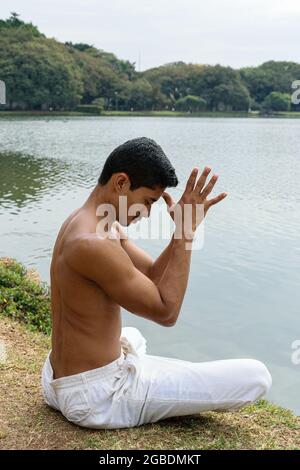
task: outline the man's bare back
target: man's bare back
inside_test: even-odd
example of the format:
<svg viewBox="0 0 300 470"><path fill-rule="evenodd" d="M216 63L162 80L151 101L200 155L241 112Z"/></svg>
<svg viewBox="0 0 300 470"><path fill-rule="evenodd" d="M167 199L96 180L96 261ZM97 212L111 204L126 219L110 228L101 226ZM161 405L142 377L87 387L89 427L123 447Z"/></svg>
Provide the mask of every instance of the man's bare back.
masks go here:
<svg viewBox="0 0 300 470"><path fill-rule="evenodd" d="M87 237L93 225L88 213L80 208L73 212L66 220L62 226L57 238L54 248L51 266L51 285L52 319L53 328L51 361L54 372L55 378L74 374L105 365L118 357L121 351L120 340L121 326L120 307L105 294L98 285L76 272L67 262L64 255L66 246L84 233Z"/></svg>

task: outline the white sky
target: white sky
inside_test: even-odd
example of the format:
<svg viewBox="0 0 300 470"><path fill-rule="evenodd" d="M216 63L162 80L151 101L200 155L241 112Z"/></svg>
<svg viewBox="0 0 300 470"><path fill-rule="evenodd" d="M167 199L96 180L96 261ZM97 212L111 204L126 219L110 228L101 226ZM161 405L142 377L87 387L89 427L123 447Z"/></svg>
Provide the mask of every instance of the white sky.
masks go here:
<svg viewBox="0 0 300 470"><path fill-rule="evenodd" d="M54 37L61 41L84 42L116 54L119 58L136 62L136 68L142 70L169 62L182 60L186 62L229 65L235 67L257 65L268 60L290 60L299 62L300 54L300 0L71 0L0 0L0 17L5 20L13 10L19 13L24 21L32 21L47 37Z"/></svg>

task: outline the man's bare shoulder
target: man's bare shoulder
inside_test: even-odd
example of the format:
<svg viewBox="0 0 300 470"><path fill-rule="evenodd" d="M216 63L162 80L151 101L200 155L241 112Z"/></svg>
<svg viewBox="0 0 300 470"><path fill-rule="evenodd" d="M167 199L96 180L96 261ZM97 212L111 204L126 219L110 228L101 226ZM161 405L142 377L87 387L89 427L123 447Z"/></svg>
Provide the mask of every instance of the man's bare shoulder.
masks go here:
<svg viewBox="0 0 300 470"><path fill-rule="evenodd" d="M101 264L102 270L106 266L112 266L118 263L130 260L128 256L122 247L119 239L112 237L102 237L95 233L80 233L67 241L64 247L64 251L63 255L67 264L74 269L82 273L93 272L95 267Z"/></svg>
<svg viewBox="0 0 300 470"><path fill-rule="evenodd" d="M108 250L116 249L117 247L121 248L119 241L114 238L106 237L101 237L94 233L81 233L71 237L71 238L65 242L64 253L67 259L84 255L95 255L98 253L104 253Z"/></svg>

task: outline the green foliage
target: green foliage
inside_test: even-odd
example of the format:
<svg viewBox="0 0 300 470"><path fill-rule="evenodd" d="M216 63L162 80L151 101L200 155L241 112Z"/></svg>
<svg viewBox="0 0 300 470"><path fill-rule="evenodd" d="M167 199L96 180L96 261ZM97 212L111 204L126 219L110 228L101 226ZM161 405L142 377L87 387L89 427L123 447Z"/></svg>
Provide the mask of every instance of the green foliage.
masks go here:
<svg viewBox="0 0 300 470"><path fill-rule="evenodd" d="M38 109L47 110L51 108L55 110L74 109L80 104L88 104L100 96L104 96L108 103L114 99L114 90L121 90L134 75L134 65L126 61L119 61L115 55L106 53L86 44L60 43L53 39L46 38L42 35L30 24L25 23L16 17L0 22L0 77L6 82L8 109Z"/></svg>
<svg viewBox="0 0 300 470"><path fill-rule="evenodd" d="M104 109L105 105L105 99L101 97L97 97L99 98L95 98L92 102L92 104L98 106L96 107L100 108L100 112L101 111Z"/></svg>
<svg viewBox="0 0 300 470"><path fill-rule="evenodd" d="M91 104L87 105L81 105L77 106L76 111L86 113L100 115L102 110L101 106L100 106L96 104Z"/></svg>
<svg viewBox="0 0 300 470"><path fill-rule="evenodd" d="M151 109L152 104L153 100L153 91L151 85L146 78L141 78L131 82L128 84L127 91L126 95L124 96L124 100L128 109L140 110L147 109Z"/></svg>
<svg viewBox="0 0 300 470"><path fill-rule="evenodd" d="M248 89L252 98L256 100L258 103L262 103L269 94L274 91L291 94L292 92L292 81L299 80L300 74L300 64L293 62L281 62L269 61L257 67L244 68L240 71L243 82Z"/></svg>
<svg viewBox="0 0 300 470"><path fill-rule="evenodd" d="M82 84L80 80L80 73L72 56L66 54L62 45L53 39L31 37L27 39L23 37L23 31L6 31L0 38L0 62L1 78L6 84L8 104L11 109L72 109L79 102L82 91Z"/></svg>
<svg viewBox="0 0 300 470"><path fill-rule="evenodd" d="M86 50L94 48L94 47L95 46L84 43L77 43L67 42L64 44L80 51L86 51Z"/></svg>
<svg viewBox="0 0 300 470"><path fill-rule="evenodd" d="M31 279L27 274L27 269L22 265L13 259L8 262L0 262L0 313L6 315L24 323L31 329L39 331L49 335L51 331L50 299L49 289L45 283L39 283Z"/></svg>
<svg viewBox="0 0 300 470"><path fill-rule="evenodd" d="M83 90L81 98L81 104L88 104L100 96L105 96L108 101L113 99L114 91L118 88L122 88L122 81L111 65L101 58L87 52L82 52L70 49L70 53L80 74L80 80L82 84Z"/></svg>
<svg viewBox="0 0 300 470"><path fill-rule="evenodd" d="M176 101L175 106L176 110L194 112L201 111L205 110L207 102L203 98L196 96L192 95L188 95Z"/></svg>
<svg viewBox="0 0 300 470"><path fill-rule="evenodd" d="M263 109L267 111L278 111L276 112L285 111L289 111L291 107L291 97L289 94L277 92L271 92L265 99L263 103Z"/></svg>
<svg viewBox="0 0 300 470"><path fill-rule="evenodd" d="M153 86L155 85L160 87L162 93L166 95L171 101L171 103L175 103L188 96L194 96L201 97L206 103L206 109L214 111L248 111L250 100L249 92L242 82L239 72L229 67L223 67L220 65L213 66L190 64L185 64L181 62L170 64L144 72L144 75Z"/></svg>
<svg viewBox="0 0 300 470"><path fill-rule="evenodd" d="M262 109L262 105L255 100L256 99L250 98L250 107L251 111L261 111Z"/></svg>
<svg viewBox="0 0 300 470"><path fill-rule="evenodd" d="M170 63L141 72L135 71L135 63L119 59L112 53L104 51L90 44L67 42L63 44L53 39L48 39L31 23L24 23L15 12L9 19L0 21L0 79L6 81L8 109L31 110L76 110L78 105L90 105L101 96L103 100L101 107L108 111L151 111L180 109L184 111L204 110L210 112L248 111L249 107L253 110L265 110L265 99L273 92L284 94L292 94L292 82L300 79L300 64L292 62L281 62L269 61L257 67L250 67L239 70L218 65L187 64L181 61ZM276 106L282 111L284 101L278 98ZM300 111L300 105L292 105L292 111ZM193 97L203 100L197 104ZM267 99L266 106L271 105Z"/></svg>
<svg viewBox="0 0 300 470"><path fill-rule="evenodd" d="M0 20L0 30L1 34L6 30L11 30L15 31L17 30L19 31L28 33L28 36L34 36L39 37L44 36L43 34L39 32L38 28L31 23L26 23L19 19L19 15L17 13L13 12L12 12L10 17L6 20Z"/></svg>
<svg viewBox="0 0 300 470"><path fill-rule="evenodd" d="M248 92L246 88L239 84L235 86L232 84L220 84L212 89L210 100L211 105L213 110L222 111L237 111L248 110L250 103L250 97Z"/></svg>

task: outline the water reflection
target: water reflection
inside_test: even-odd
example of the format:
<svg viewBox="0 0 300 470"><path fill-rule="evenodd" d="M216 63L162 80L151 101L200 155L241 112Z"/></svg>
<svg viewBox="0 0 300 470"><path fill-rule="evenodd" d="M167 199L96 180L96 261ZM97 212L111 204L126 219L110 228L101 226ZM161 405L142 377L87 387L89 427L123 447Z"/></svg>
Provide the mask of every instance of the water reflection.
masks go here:
<svg viewBox="0 0 300 470"><path fill-rule="evenodd" d="M69 162L46 158L38 158L34 156L23 154L19 152L0 152L0 209L10 209L10 213L14 215L13 209L20 209L29 204L33 204L42 199L45 195L68 189L74 186L81 187L88 187L91 183L93 179L93 173L88 165L83 166L78 162Z"/></svg>

